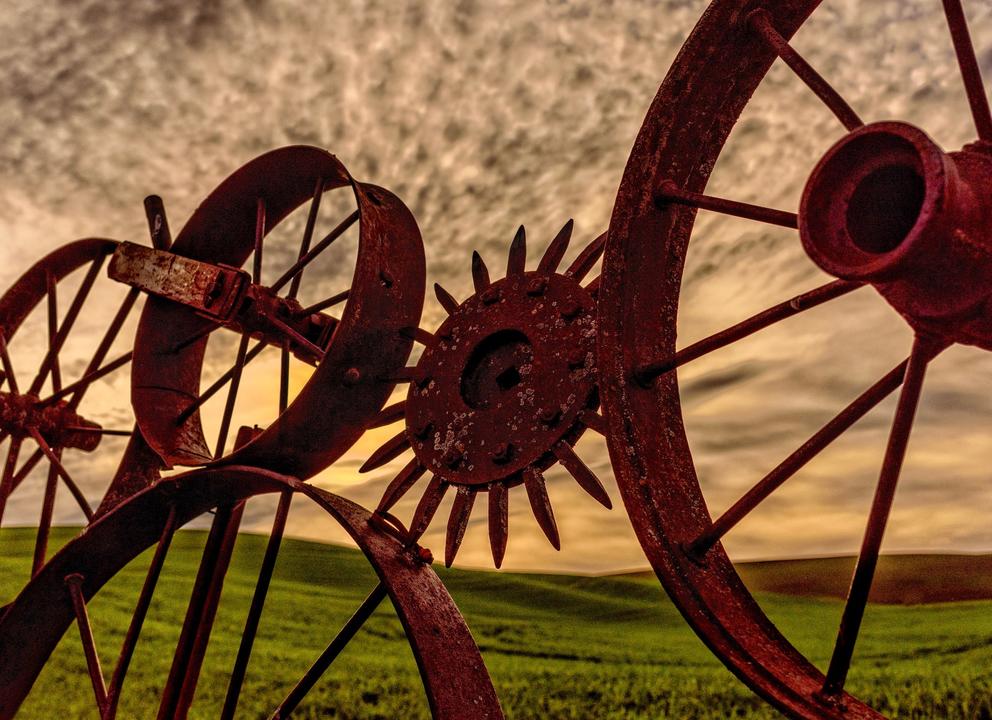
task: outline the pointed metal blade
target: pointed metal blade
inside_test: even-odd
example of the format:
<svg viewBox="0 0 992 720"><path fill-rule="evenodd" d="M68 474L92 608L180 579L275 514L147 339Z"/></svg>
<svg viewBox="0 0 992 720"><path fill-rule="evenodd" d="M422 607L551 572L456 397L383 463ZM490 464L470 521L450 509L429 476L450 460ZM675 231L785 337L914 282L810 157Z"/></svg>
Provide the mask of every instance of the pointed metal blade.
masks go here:
<svg viewBox="0 0 992 720"><path fill-rule="evenodd" d="M534 467L528 467L524 472L524 482L530 504L536 520L552 545L556 550L560 550L560 539L549 497L547 492L545 479L540 470Z"/></svg>
<svg viewBox="0 0 992 720"><path fill-rule="evenodd" d="M490 276L486 265L478 251L473 251L472 260L472 274L474 286L476 293L480 293L490 286Z"/></svg>
<svg viewBox="0 0 992 720"><path fill-rule="evenodd" d="M568 248L569 243L573 228L573 220L569 219L548 247L538 266L538 272L548 275L555 273Z"/></svg>
<svg viewBox="0 0 992 720"><path fill-rule="evenodd" d="M378 511L388 511L409 490L424 473L426 468L420 464L418 458L413 458L390 483L385 490L377 508Z"/></svg>
<svg viewBox="0 0 992 720"><path fill-rule="evenodd" d="M374 452L359 469L359 473L364 473L380 467L398 456L411 447L404 430L390 439Z"/></svg>
<svg viewBox="0 0 992 720"><path fill-rule="evenodd" d="M586 492L608 509L612 509L612 503L606 490L599 479L583 462L575 453L573 449L567 442L561 441L554 446L553 451L560 462Z"/></svg>
<svg viewBox="0 0 992 720"><path fill-rule="evenodd" d="M411 522L410 533L410 539L415 542L421 537L430 524L440 504L449 485L438 477L434 476L424 493L417 507Z"/></svg>
<svg viewBox="0 0 992 720"><path fill-rule="evenodd" d="M607 238L607 233L604 232L583 249L579 255L568 268L564 274L573 278L580 283L588 273L595 265L602 255L604 251Z"/></svg>
<svg viewBox="0 0 992 720"><path fill-rule="evenodd" d="M501 483L497 482L492 484L489 491L489 535L495 567L500 568L504 557L507 543L508 531L508 489Z"/></svg>
<svg viewBox="0 0 992 720"><path fill-rule="evenodd" d="M507 277L523 275L526 269L526 257L527 253L525 228L521 224L511 244L508 255L507 272Z"/></svg>
<svg viewBox="0 0 992 720"><path fill-rule="evenodd" d="M404 400L395 403L384 408L369 422L368 429L382 427L391 424L404 418L406 401Z"/></svg>
<svg viewBox="0 0 992 720"><path fill-rule="evenodd" d="M467 486L459 486L452 507L447 528L445 555L445 566L450 568L464 537L476 496L476 491Z"/></svg>
<svg viewBox="0 0 992 720"><path fill-rule="evenodd" d="M449 316L453 313L458 306L458 303L449 292L442 287L439 283L435 283L434 288L437 299Z"/></svg>

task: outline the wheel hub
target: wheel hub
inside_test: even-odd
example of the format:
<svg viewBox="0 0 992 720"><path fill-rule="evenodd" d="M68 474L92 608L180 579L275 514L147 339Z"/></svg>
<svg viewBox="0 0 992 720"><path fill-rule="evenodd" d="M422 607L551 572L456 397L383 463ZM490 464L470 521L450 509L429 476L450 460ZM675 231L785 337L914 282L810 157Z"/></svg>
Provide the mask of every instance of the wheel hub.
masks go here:
<svg viewBox="0 0 992 720"><path fill-rule="evenodd" d="M529 272L502 279L462 303L437 331L438 342L425 350L417 367L418 381L411 386L407 402L407 431L415 453L423 465L448 482L466 485L482 485L513 477L532 464L544 469L555 462L550 448L561 439L575 434L579 413L595 405L595 299L575 280L564 275Z"/></svg>
<svg viewBox="0 0 992 720"><path fill-rule="evenodd" d="M949 343L959 342L992 349L992 208L985 198L992 179L992 159L982 144L971 145L958 152L946 153L921 130L905 123L884 122L867 125L847 135L829 150L814 170L804 191L799 214L799 229L806 252L824 270L840 278L870 282L916 331L939 337Z"/></svg>
<svg viewBox="0 0 992 720"><path fill-rule="evenodd" d="M0 430L13 437L22 439L38 432L50 446L61 448L74 448L89 452L95 450L100 444L102 427L98 424L85 419L71 408L67 402L61 401L55 403L43 404L37 396L29 394L19 394L8 392L0 392Z"/></svg>

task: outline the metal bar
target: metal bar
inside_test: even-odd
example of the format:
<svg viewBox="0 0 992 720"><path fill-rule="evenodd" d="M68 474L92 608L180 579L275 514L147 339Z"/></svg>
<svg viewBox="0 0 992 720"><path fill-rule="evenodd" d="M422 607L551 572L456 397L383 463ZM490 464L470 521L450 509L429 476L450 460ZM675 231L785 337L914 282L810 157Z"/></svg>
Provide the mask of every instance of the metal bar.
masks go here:
<svg viewBox="0 0 992 720"><path fill-rule="evenodd" d="M130 351L102 368L99 367L104 361L118 335L140 295L140 291L136 288L130 288L120 305L84 372L84 378L93 374L93 380L102 377L130 361L131 355ZM69 403L72 408L77 408L84 396L87 388L83 384Z"/></svg>
<svg viewBox="0 0 992 720"><path fill-rule="evenodd" d="M276 512L272 529L263 558L236 659L230 678L224 705L220 716L221 720L230 720L234 718L250 659L261 616L281 544L292 499L292 491L282 491Z"/></svg>
<svg viewBox="0 0 992 720"><path fill-rule="evenodd" d="M232 375L218 439L215 457L221 457L226 444L243 370L246 363L247 346L250 338L248 334L243 334L240 339L237 356Z"/></svg>
<svg viewBox="0 0 992 720"><path fill-rule="evenodd" d="M752 12L748 19L752 27L797 76L801 79L832 112L849 132L864 125L860 117L840 95L789 43L774 27L770 13L766 10L760 9Z"/></svg>
<svg viewBox="0 0 992 720"><path fill-rule="evenodd" d="M36 428L30 428L29 433L49 461L53 465L82 510L88 522L93 519L93 511L81 490L68 473L61 460L55 453L41 434Z"/></svg>
<svg viewBox="0 0 992 720"><path fill-rule="evenodd" d="M908 360L901 363L859 396L756 484L691 543L687 547L687 553L700 560L723 536L778 488L889 395L902 383Z"/></svg>
<svg viewBox="0 0 992 720"><path fill-rule="evenodd" d="M54 466L50 466L46 482L41 513L37 530L32 567L32 578L36 575L44 564L46 558L58 481L58 476Z"/></svg>
<svg viewBox="0 0 992 720"><path fill-rule="evenodd" d="M992 143L992 115L967 23L960 0L943 0L944 11L950 32L974 122L980 139Z"/></svg>
<svg viewBox="0 0 992 720"><path fill-rule="evenodd" d="M324 300L307 307L296 313L294 317L305 317L312 314L320 312L323 310L338 304L348 299L351 290L345 290L330 297Z"/></svg>
<svg viewBox="0 0 992 720"><path fill-rule="evenodd" d="M232 520L234 507L229 504L217 508L204 548L197 576L191 594L186 614L172 663L159 706L158 720L174 720L177 716L177 709L183 684L187 675L196 638L214 578L214 573L221 556L227 528Z"/></svg>
<svg viewBox="0 0 992 720"><path fill-rule="evenodd" d="M144 206L152 244L154 248L161 250L168 250L172 242L172 238L167 219L162 198L157 195L149 195L144 200Z"/></svg>
<svg viewBox="0 0 992 720"><path fill-rule="evenodd" d="M193 701L198 680L207 648L225 579L230 563L245 505L243 500L235 506L230 518L226 525L219 555L212 569L212 577L192 644L192 648L177 703L176 716L185 719Z"/></svg>
<svg viewBox="0 0 992 720"><path fill-rule="evenodd" d="M386 587L380 582L347 622L311 667L273 713L270 720L283 720L290 715L372 614L387 595Z"/></svg>
<svg viewBox="0 0 992 720"><path fill-rule="evenodd" d="M57 291L54 277L50 272L46 272L47 298L47 310L49 351L53 348L57 339L58 327L58 314ZM51 371L53 391L58 391L61 387L61 369L57 354L53 359Z"/></svg>
<svg viewBox="0 0 992 720"><path fill-rule="evenodd" d="M295 329L273 314L269 319L272 324L282 331L300 346L319 358L323 356L324 350L310 341Z"/></svg>
<svg viewBox="0 0 992 720"><path fill-rule="evenodd" d="M864 537L822 692L825 697L835 697L841 693L847 676L868 598L885 529L905 455L928 364L947 344L937 344L930 339L917 336L909 358L904 382L897 406Z"/></svg>
<svg viewBox="0 0 992 720"><path fill-rule="evenodd" d="M681 189L673 181L667 180L661 183L655 196L655 202L661 208L669 204L679 204L717 212L729 215L794 229L798 228L797 214L789 212L702 194Z"/></svg>
<svg viewBox="0 0 992 720"><path fill-rule="evenodd" d="M134 431L115 429L109 429L98 427L76 426L66 426L65 430L77 433L85 433L98 434L106 436L111 436L130 437Z"/></svg>
<svg viewBox="0 0 992 720"><path fill-rule="evenodd" d="M2 478L0 478L0 521L1 523L8 498L15 488L14 477L14 471L22 443L22 439L16 436L11 438L9 445Z"/></svg>
<svg viewBox="0 0 992 720"><path fill-rule="evenodd" d="M14 475L11 483L10 492L15 491L24 480L44 457L44 453L39 449L34 452ZM0 502L2 502L2 493L0 493ZM2 510L0 510L0 517L2 517Z"/></svg>
<svg viewBox="0 0 992 720"><path fill-rule="evenodd" d="M87 386L130 362L133 356L133 352L129 351L113 361L91 372L87 372L82 378L66 386L39 402L39 404L50 404L79 391L85 392ZM78 403L74 397L73 402Z"/></svg>
<svg viewBox="0 0 992 720"><path fill-rule="evenodd" d="M285 347L281 349L280 366L279 401L278 407L280 416L287 409L289 402L289 385L290 363L290 353Z"/></svg>
<svg viewBox="0 0 992 720"><path fill-rule="evenodd" d="M85 578L76 572L65 577L65 582L70 594L85 655L88 669L94 692L97 705L101 714L106 706L107 694L105 683L87 611L86 602L81 585Z"/></svg>
<svg viewBox="0 0 992 720"><path fill-rule="evenodd" d="M254 243L252 280L257 286L261 284L262 265L263 257L263 244L265 231L266 213L266 205L263 198L258 198L256 210L256 223Z"/></svg>
<svg viewBox="0 0 992 720"><path fill-rule="evenodd" d="M688 346L669 357L643 365L634 373L639 383L646 384L658 377L687 363L742 339L760 330L831 300L835 299L863 286L863 283L844 280L835 280L756 314L732 326Z"/></svg>
<svg viewBox="0 0 992 720"><path fill-rule="evenodd" d="M237 366L233 366L227 371L193 401L191 405L184 409L177 418L177 424L181 424L187 419L200 407L228 383L233 378ZM268 345L263 341L259 341L254 347L249 350L245 357L244 364L247 365L265 349Z"/></svg>
<svg viewBox="0 0 992 720"><path fill-rule="evenodd" d="M15 394L19 394L18 386L9 353L6 341L5 332L0 331L0 361L2 361L5 377L11 392Z"/></svg>
<svg viewBox="0 0 992 720"><path fill-rule="evenodd" d="M176 528L176 512L174 506L170 511L149 567L130 623L123 642L120 654L108 687L107 701L102 720L113 720L116 716L118 704L129 666L163 566Z"/></svg>
<svg viewBox="0 0 992 720"><path fill-rule="evenodd" d="M307 265L344 233L360 216L360 212L356 210L346 218L283 274L271 287L272 291L277 291L299 273L303 271Z"/></svg>
<svg viewBox="0 0 992 720"><path fill-rule="evenodd" d="M101 255L93 261L74 298L59 329L54 346L50 347L41 366L30 387L29 394L37 394L43 385L44 381L74 324L107 256Z"/></svg>
<svg viewBox="0 0 992 720"><path fill-rule="evenodd" d="M320 203L324 189L324 181L322 177L317 181L312 198L297 260L301 260L309 251L319 211ZM302 270L294 275L287 296L294 299L298 296L303 274Z"/></svg>

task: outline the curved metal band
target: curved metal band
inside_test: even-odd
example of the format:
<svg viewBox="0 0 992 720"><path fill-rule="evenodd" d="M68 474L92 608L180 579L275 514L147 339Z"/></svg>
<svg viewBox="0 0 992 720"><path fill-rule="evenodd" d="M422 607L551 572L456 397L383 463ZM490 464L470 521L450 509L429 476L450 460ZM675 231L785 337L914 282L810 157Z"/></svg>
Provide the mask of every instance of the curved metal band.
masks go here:
<svg viewBox="0 0 992 720"><path fill-rule="evenodd" d="M75 617L69 593L65 590L65 576L75 573L83 575L82 591L87 600L133 559L158 541L173 506L179 526L213 507L288 489L308 496L340 523L363 551L389 593L414 652L435 719L503 718L499 703L477 646L457 608L434 571L393 538L378 531L368 522L371 513L350 501L292 478L253 468L230 467L221 469L202 469L165 479L125 501L89 527L54 556L8 607L0 620L0 675L5 681L0 697L0 719L13 718L48 658Z"/></svg>
<svg viewBox="0 0 992 720"><path fill-rule="evenodd" d="M74 271L104 255L110 255L118 245L117 241L100 238L87 238L74 241L58 248L41 259L25 272L0 298L0 327L5 333L7 340L36 306L48 294L48 275L50 274L56 283Z"/></svg>
<svg viewBox="0 0 992 720"><path fill-rule="evenodd" d="M781 711L802 718L881 718L879 714L849 695L842 697L846 712L813 698L823 685L823 675L781 635L748 592L721 546L708 552L704 566L691 561L681 548L702 531L709 519L684 430L676 374L661 376L652 388L643 388L634 379L635 370L651 359L675 353L676 323L683 266L696 210L674 205L658 210L653 197L662 182L669 179L689 191L701 192L731 128L776 57L745 22L749 13L762 6L772 14L775 27L788 38L817 6L820 0L782 0L771 4L752 0L716 0L708 7L660 88L636 140L624 174L610 224L600 291L599 359L602 396L612 462L627 510L640 542L661 582L694 631L737 676Z"/></svg>
<svg viewBox="0 0 992 720"><path fill-rule="evenodd" d="M383 188L354 181L337 158L322 149L306 146L291 146L269 152L243 166L223 182L197 210L175 240L170 251L194 259L240 267L253 251L257 200L263 198L266 204L265 233L311 197L319 180L324 180L324 190L352 185L360 214L357 260L350 295L333 338L316 372L288 409L258 437L222 462L255 465L307 479L332 463L356 441L369 419L384 405L394 386L379 379L394 375L406 362L414 341L399 334L402 328L418 325L423 305L426 271L423 242L413 216L398 198ZM132 398L139 427L152 449L169 465L202 465L213 460L205 442L198 411L179 424L176 419L198 394L207 336L176 351L175 342L207 329L210 323L188 308L157 298L148 298L138 329L132 373Z"/></svg>

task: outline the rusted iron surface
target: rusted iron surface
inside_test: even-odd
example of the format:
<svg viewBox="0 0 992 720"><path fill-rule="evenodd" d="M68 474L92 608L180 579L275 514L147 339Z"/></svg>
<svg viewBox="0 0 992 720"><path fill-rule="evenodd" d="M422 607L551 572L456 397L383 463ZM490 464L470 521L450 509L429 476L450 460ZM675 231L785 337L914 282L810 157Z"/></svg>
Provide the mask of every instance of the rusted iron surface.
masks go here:
<svg viewBox="0 0 992 720"><path fill-rule="evenodd" d="M602 252L604 237L593 241L567 270L558 270L573 232L570 220L548 247L536 270L526 270L526 235L522 226L510 247L505 278L494 281L478 252L471 258L475 293L460 304L438 285L435 294L449 316L434 333L410 327L406 334L426 346L416 366L405 370L402 379L411 384L402 407L389 407L375 425L404 421L404 430L371 455L361 471L373 470L412 448L415 457L387 487L377 513L415 541L427 528L449 486L457 492L448 522L445 563L452 564L464 536L478 492L488 492L490 542L496 567L501 564L507 543L508 489L524 484L535 518L554 547L559 548L558 532L542 473L559 461L585 490L608 508L611 503L602 484L571 449L587 427L598 425L595 344L597 308L593 290L581 283ZM408 530L397 524L389 510L425 473L431 476Z"/></svg>
<svg viewBox="0 0 992 720"><path fill-rule="evenodd" d="M353 181L336 157L316 148L295 146L267 153L238 170L210 195L179 234L169 251L183 257L170 265L166 259L133 268L122 254L119 271L144 289L164 288L173 297L149 299L136 338L132 390L137 420L148 443L169 465L199 465L223 458L223 462L271 468L308 478L331 463L357 439L367 422L387 399L394 385L385 380L404 365L413 343L399 331L419 321L423 303L425 264L419 231L408 209L386 189ZM290 350L319 367L307 385L254 442L232 454L210 450L202 431L198 400L204 351L210 331L225 323L229 329ZM278 297L279 290L296 287L294 267L267 288L244 273L223 275L224 267L238 268L254 253L256 234L261 240L281 219L313 197L318 181L322 192L351 185L359 210L345 222L359 222L359 244L356 270L340 322L318 311L304 314L295 297ZM217 279L224 277L219 295L224 312L205 316L208 297ZM142 257L164 258L143 249ZM259 216L259 202L264 200L264 212ZM255 233L260 217L262 233Z"/></svg>
<svg viewBox="0 0 992 720"><path fill-rule="evenodd" d="M339 522L364 552L387 591L404 626L419 667L434 717L443 719L502 718L501 710L478 650L449 595L416 548L407 548L369 524L369 513L352 502L294 479L254 468L230 467L198 470L165 479L130 498L97 521L53 557L0 618L0 675L6 682L0 697L0 719L13 717L53 649L76 617L71 594L66 590L64 577L77 574L82 598L89 601L106 582L143 551L158 542L170 525L177 528L216 506L232 506L256 495L289 491L307 497Z"/></svg>
<svg viewBox="0 0 992 720"><path fill-rule="evenodd" d="M945 0L944 6L980 139L957 152L943 152L923 131L898 121L865 125L848 103L790 46L789 39L818 5L818 0L716 0L707 9L660 88L633 147L613 211L600 291L599 365L608 443L617 481L637 536L663 585L697 634L745 683L787 715L799 718L877 718L882 716L843 690L929 360L953 342L988 346L989 206L984 197L990 174L987 141L992 123L959 0ZM917 336L909 358L865 391L717 519L712 521L699 485L682 418L676 369L775 323L864 286L871 285L904 317ZM856 568L829 669L823 674L779 633L739 579L719 540L749 512L900 385L900 396ZM813 262L840 279L793 298L683 349L675 347L683 266L696 215L701 209L794 229ZM706 195L704 189L726 139L751 96L775 59L780 57L840 121L842 138L812 171L797 213Z"/></svg>

